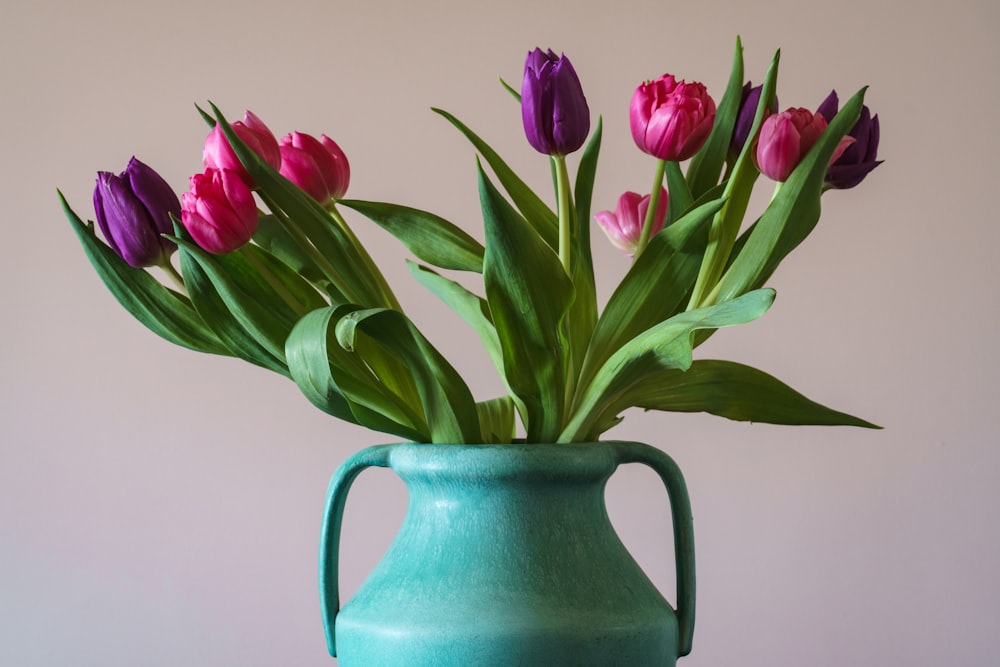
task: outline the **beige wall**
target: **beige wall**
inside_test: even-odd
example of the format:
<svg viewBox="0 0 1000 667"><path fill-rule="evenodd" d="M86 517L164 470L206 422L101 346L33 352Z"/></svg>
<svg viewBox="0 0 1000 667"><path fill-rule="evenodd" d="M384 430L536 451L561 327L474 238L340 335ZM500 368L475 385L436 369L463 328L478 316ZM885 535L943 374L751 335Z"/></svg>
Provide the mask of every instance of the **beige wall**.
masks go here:
<svg viewBox="0 0 1000 667"><path fill-rule="evenodd" d="M9 665L328 665L318 612L315 555L327 477L350 452L385 438L334 421L312 408L288 381L231 360L198 356L150 335L119 308L94 275L56 204L57 186L86 217L96 170L121 170L133 153L160 170L179 191L199 165L204 128L192 105L211 98L233 118L251 107L277 131L325 132L338 139L353 163L352 195L433 209L479 235L473 152L429 107L446 107L477 128L540 188L548 182L547 165L524 144L516 108L495 80L518 81L525 51L539 44L570 54L595 112L605 114L605 149L595 205L607 209L622 190L648 188L652 164L633 148L627 127L628 98L638 81L667 71L704 82L721 95L736 33L743 35L749 75L758 82L774 47L782 47L781 104L814 107L833 86L846 96L865 83L882 123L884 164L858 190L828 194L821 227L772 279L779 299L763 321L715 336L703 353L760 366L821 401L886 425L883 432L738 424L703 416L631 414L611 436L655 443L677 459L688 477L696 519L699 577L698 620L691 666L990 665L999 654L1000 452L996 398L998 300L996 180L1000 11L988 0L847 2L524 2L369 1L191 2L6 0L0 8L0 199L3 205L3 327L0 365L0 654ZM359 219L356 223L416 318L485 395L497 386L488 362L459 324L408 278L399 245ZM388 543L402 514L405 494L390 473L362 476L348 508L342 581L352 592ZM610 486L608 503L625 540L659 585L673 585L661 493L650 473L623 469ZM595 237L604 291L624 269L624 260Z"/></svg>

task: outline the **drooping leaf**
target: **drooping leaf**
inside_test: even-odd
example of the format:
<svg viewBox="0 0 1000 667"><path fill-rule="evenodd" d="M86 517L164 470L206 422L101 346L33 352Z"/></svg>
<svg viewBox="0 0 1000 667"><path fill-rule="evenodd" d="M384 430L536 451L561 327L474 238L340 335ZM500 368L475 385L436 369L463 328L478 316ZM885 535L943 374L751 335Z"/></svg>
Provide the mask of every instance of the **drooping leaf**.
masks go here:
<svg viewBox="0 0 1000 667"><path fill-rule="evenodd" d="M306 397L317 407L331 415L374 430L393 434L413 441L426 442L429 438L429 431L419 412L398 396L387 390L370 368L354 355L341 347L336 339L336 325L343 317L356 310L357 306L342 304L310 312L297 323L286 342L286 356L291 376Z"/></svg>
<svg viewBox="0 0 1000 667"><path fill-rule="evenodd" d="M258 219L258 228L253 237L254 242L269 252L299 275L315 285L330 297L334 302L343 303L349 301L323 274L312 259L278 221L274 215L260 215Z"/></svg>
<svg viewBox="0 0 1000 667"><path fill-rule="evenodd" d="M387 203L356 200L340 200L338 203L357 211L370 219L401 241L418 259L438 268L467 271L482 273L484 249L481 244L457 226L434 214L413 208Z"/></svg>
<svg viewBox="0 0 1000 667"><path fill-rule="evenodd" d="M510 388L524 406L523 418L529 442L551 442L560 430L565 408L567 375L569 364L564 326L566 316L573 299L573 286L558 257L551 248L502 196L479 168L480 192L487 238L484 271L486 296L502 349L504 375Z"/></svg>
<svg viewBox="0 0 1000 667"><path fill-rule="evenodd" d="M172 343L201 352L229 356L233 356L231 352L198 314L188 298L169 289L144 270L131 267L108 246L97 238L93 226L84 223L68 204L60 191L59 197L65 213L80 241L89 260L101 279L118 302L141 323L157 335Z"/></svg>
<svg viewBox="0 0 1000 667"><path fill-rule="evenodd" d="M696 360L687 371L667 371L638 385L631 390L630 403L643 409L682 412L705 412L735 420L764 423L792 425L847 425L871 428L880 428L872 423L826 407L807 398L779 380L760 370L734 362L717 360Z"/></svg>
<svg viewBox="0 0 1000 667"><path fill-rule="evenodd" d="M430 343L405 315L393 309L368 309L351 312L337 324L337 338L342 347L364 353L358 342L359 332L381 344L383 350L397 356L403 369L410 375L419 395L423 414L429 429L432 443L473 443L480 439L481 433L474 398L459 374Z"/></svg>
<svg viewBox="0 0 1000 667"><path fill-rule="evenodd" d="M630 390L668 370L686 370L692 365L692 335L694 331L708 328L713 329L745 323L758 318L770 307L774 297L774 291L765 289L754 291L735 299L712 306L683 312L639 334L615 352L594 376L593 380L581 392L558 442L588 441L601 435L593 427L598 424L607 424L630 405Z"/></svg>

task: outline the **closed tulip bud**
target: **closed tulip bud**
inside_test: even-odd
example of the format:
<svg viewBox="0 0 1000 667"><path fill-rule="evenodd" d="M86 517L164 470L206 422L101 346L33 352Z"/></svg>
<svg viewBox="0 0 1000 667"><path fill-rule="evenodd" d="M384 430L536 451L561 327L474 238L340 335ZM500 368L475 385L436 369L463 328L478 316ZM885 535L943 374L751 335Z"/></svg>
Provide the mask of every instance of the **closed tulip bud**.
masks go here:
<svg viewBox="0 0 1000 667"><path fill-rule="evenodd" d="M683 81L678 82L673 75L665 74L658 79L641 84L634 93L630 107L630 123L633 139L641 150L662 160L681 161L691 157L702 147L710 134L716 113L716 105L703 84L697 82L687 83Z"/></svg>
<svg viewBox="0 0 1000 667"><path fill-rule="evenodd" d="M602 211L595 214L595 219L601 226L611 243L616 247L632 255L636 252L645 218L647 214L651 195L642 196L635 192L627 191L620 196L615 211ZM664 227L667 212L668 194L662 187L650 231L650 238Z"/></svg>
<svg viewBox="0 0 1000 667"><path fill-rule="evenodd" d="M521 93L522 120L529 144L539 152L551 155L566 155L579 149L585 141L590 129L590 114L580 81L569 59L563 55L558 57L550 50L546 53L537 48L528 54L525 65Z"/></svg>
<svg viewBox="0 0 1000 667"><path fill-rule="evenodd" d="M323 134L319 140L310 135L298 132L294 132L280 139L281 164L280 173L322 204L342 198L347 190L350 178L350 167L346 156L336 143Z"/></svg>
<svg viewBox="0 0 1000 667"><path fill-rule="evenodd" d="M877 152L879 141L879 123L877 114L872 116L868 105L863 105L859 118L847 135L855 140L829 167L826 176L826 186L837 189L846 189L856 187L882 160L877 160ZM836 91L834 89L817 110L829 123L838 113L839 103Z"/></svg>
<svg viewBox="0 0 1000 667"><path fill-rule="evenodd" d="M755 155L755 162L761 173L778 182L784 182L826 129L827 123L823 115L804 108L791 108L783 112L768 117L762 125ZM844 137L835 150L830 162L833 163L854 140L849 137Z"/></svg>
<svg viewBox="0 0 1000 667"><path fill-rule="evenodd" d="M280 169L281 157L277 140L265 124L254 114L247 110L243 121L236 121L231 124L232 129L243 142L269 165L276 170ZM206 139L203 154L203 165L206 169L229 170L234 172L251 188L255 186L247 171L236 155L220 126L216 125L210 132Z"/></svg>
<svg viewBox="0 0 1000 667"><path fill-rule="evenodd" d="M206 251L216 254L228 253L246 244L256 231L258 223L257 208L251 191L235 171L208 169L204 173L191 176L190 190L182 195L182 223L196 243Z"/></svg>
<svg viewBox="0 0 1000 667"><path fill-rule="evenodd" d="M174 232L170 214L181 216L181 206L176 194L157 172L133 157L124 172L117 176L109 172L99 172L93 196L96 220L110 247L131 266L138 268L164 264L177 246L161 235Z"/></svg>
<svg viewBox="0 0 1000 667"><path fill-rule="evenodd" d="M748 140L762 92L762 86L753 87L748 81L743 88L740 107L735 123L730 145L730 156L734 158L738 156ZM775 111L778 103L776 98L774 104L765 111L765 117Z"/></svg>

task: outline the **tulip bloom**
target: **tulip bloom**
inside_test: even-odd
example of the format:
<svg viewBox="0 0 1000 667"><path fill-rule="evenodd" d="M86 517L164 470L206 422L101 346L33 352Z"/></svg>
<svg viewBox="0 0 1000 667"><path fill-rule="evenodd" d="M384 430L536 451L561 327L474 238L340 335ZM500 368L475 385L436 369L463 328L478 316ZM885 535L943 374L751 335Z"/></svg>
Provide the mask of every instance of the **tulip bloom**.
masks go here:
<svg viewBox="0 0 1000 667"><path fill-rule="evenodd" d="M590 129L589 109L578 77L568 58L563 55L558 57L550 50L546 53L537 48L528 54L525 65L521 93L522 120L529 144L539 152L550 155L566 155L579 149L585 141Z"/></svg>
<svg viewBox="0 0 1000 667"><path fill-rule="evenodd" d="M768 117L762 125L755 155L755 162L760 172L775 181L784 182L826 129L827 123L824 116L804 108L791 108L783 112ZM844 137L835 150L830 162L834 163L854 140L849 137Z"/></svg>
<svg viewBox="0 0 1000 667"><path fill-rule="evenodd" d="M182 222L196 243L205 250L214 254L228 253L246 244L256 231L258 223L257 208L251 191L235 171L208 169L204 173L191 176L190 191L182 194Z"/></svg>
<svg viewBox="0 0 1000 667"><path fill-rule="evenodd" d="M236 121L230 124L237 136L270 166L277 171L280 167L281 157L277 140L265 124L254 114L247 110L243 121ZM221 127L217 124L209 133L205 142L203 154L203 166L207 169L230 170L236 173L251 189L255 185L230 145Z"/></svg>
<svg viewBox="0 0 1000 667"><path fill-rule="evenodd" d="M863 105L859 119L847 134L855 140L830 166L826 175L826 186L837 189L846 189L855 187L876 167L883 162L876 159L879 140L879 123L877 114L872 116L868 105ZM838 112L839 103L836 91L834 89L817 110L829 123Z"/></svg>
<svg viewBox="0 0 1000 667"><path fill-rule="evenodd" d="M635 192L627 191L620 196L614 212L602 211L595 214L595 219L601 226L611 243L616 247L632 255L636 252L645 218L647 214L651 195L642 196ZM668 194L662 187L660 193L650 233L650 238L664 227L667 212Z"/></svg>
<svg viewBox="0 0 1000 667"><path fill-rule="evenodd" d="M641 150L662 160L681 161L691 157L702 147L710 134L716 113L716 105L703 84L697 82L687 83L683 81L678 82L673 75L665 74L658 79L641 84L634 93L630 107L630 123L633 139Z"/></svg>
<svg viewBox="0 0 1000 667"><path fill-rule="evenodd" d="M305 133L294 132L280 139L281 166L280 173L322 204L342 198L347 190L350 178L350 167L346 156L336 143L324 134L319 140Z"/></svg>
<svg viewBox="0 0 1000 667"><path fill-rule="evenodd" d="M132 267L139 268L165 264L176 245L161 235L174 232L170 214L180 217L181 206L176 194L159 174L133 156L124 172L117 176L109 172L99 172L93 196L97 223L110 247Z"/></svg>

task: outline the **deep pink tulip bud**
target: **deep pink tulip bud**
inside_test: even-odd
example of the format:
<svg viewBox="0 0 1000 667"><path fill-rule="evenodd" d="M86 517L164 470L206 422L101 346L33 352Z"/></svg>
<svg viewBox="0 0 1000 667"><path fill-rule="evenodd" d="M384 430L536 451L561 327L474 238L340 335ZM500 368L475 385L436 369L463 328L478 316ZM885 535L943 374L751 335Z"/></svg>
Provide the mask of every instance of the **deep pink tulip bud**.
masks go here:
<svg viewBox="0 0 1000 667"><path fill-rule="evenodd" d="M347 190L350 178L350 167L346 156L336 143L324 134L319 140L305 133L294 132L280 139L281 164L280 173L322 204L342 198Z"/></svg>
<svg viewBox="0 0 1000 667"><path fill-rule="evenodd" d="M268 128L255 114L247 110L243 121L235 121L231 125L237 136L270 166L277 171L280 167L281 157L277 140ZM206 138L203 154L203 165L207 169L229 170L235 172L251 188L256 186L234 152L220 126L216 125Z"/></svg>
<svg viewBox="0 0 1000 667"><path fill-rule="evenodd" d="M642 226L648 211L650 195L642 196L635 192L627 191L620 196L614 212L602 211L595 214L595 218L600 225L613 245L621 250L634 256L641 234ZM650 238L664 227L667 210L668 194L662 187L650 233Z"/></svg>
<svg viewBox="0 0 1000 667"><path fill-rule="evenodd" d="M716 105L703 84L696 82L689 83L678 81L671 74L664 74L659 79L641 84L634 93L630 108L630 125L634 141L641 150L662 160L681 161L691 157L702 147L710 134L716 113Z"/></svg>
<svg viewBox="0 0 1000 667"><path fill-rule="evenodd" d="M827 123L822 114L813 112L804 108L791 108L785 111L768 117L761 127L757 148L754 153L755 163L761 173L778 182L784 182L826 129ZM831 159L831 163L837 160L843 152L855 140L850 137L844 137L837 146Z"/></svg>
<svg viewBox="0 0 1000 667"><path fill-rule="evenodd" d="M192 176L190 180L190 191L183 193L181 199L183 224L198 245L206 251L216 254L228 253L246 244L256 231L258 223L257 207L251 191L235 171L208 169L203 173Z"/></svg>

